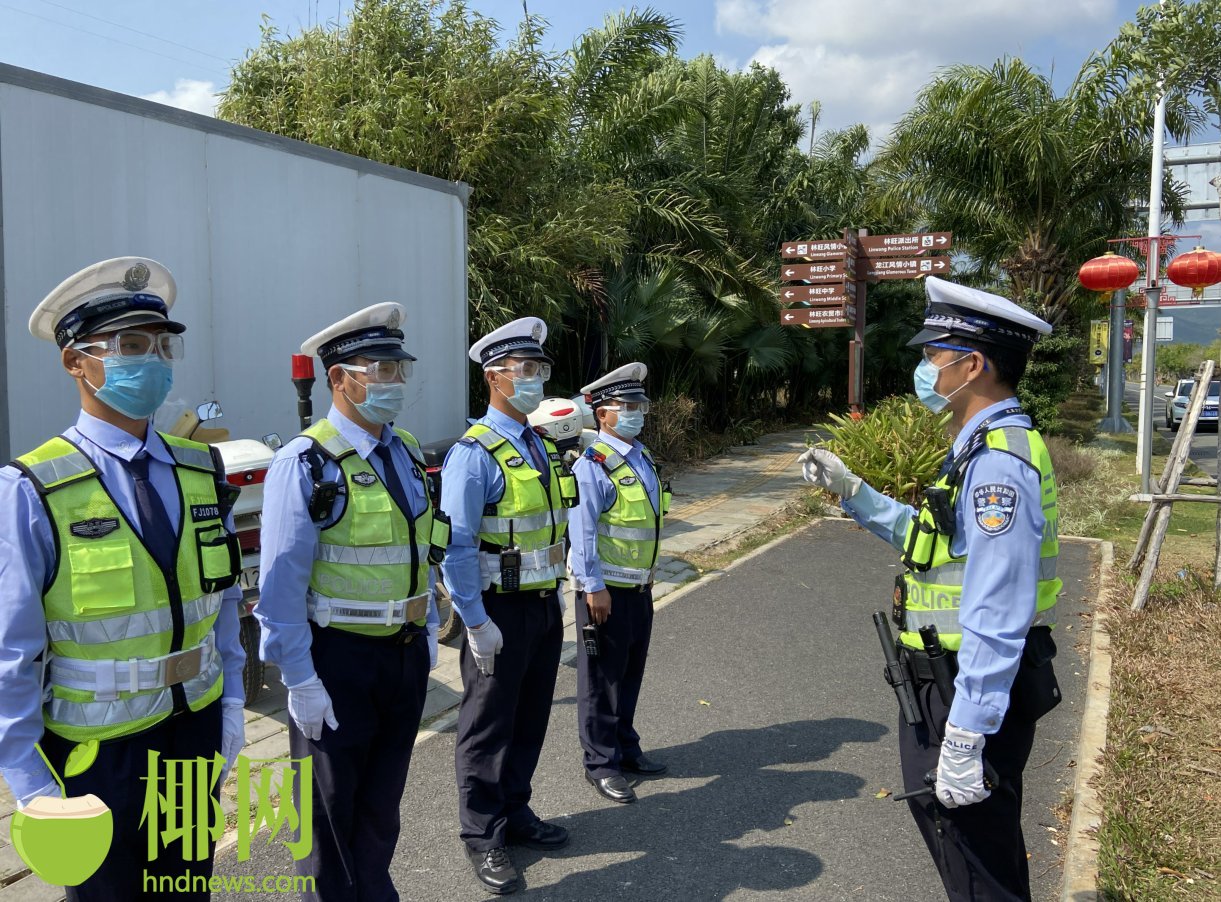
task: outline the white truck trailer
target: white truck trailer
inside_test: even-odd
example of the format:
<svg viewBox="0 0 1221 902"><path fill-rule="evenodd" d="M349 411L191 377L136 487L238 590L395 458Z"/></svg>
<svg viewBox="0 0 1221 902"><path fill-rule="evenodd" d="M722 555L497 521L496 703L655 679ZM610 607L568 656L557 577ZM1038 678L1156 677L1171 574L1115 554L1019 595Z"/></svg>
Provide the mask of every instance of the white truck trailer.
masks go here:
<svg viewBox="0 0 1221 902"><path fill-rule="evenodd" d="M0 63L0 350L0 463L34 447L75 421L79 396L50 347L31 337L25 325L35 305L66 276L98 260L125 255L151 256L171 268L179 289L173 317L186 324L187 357L175 368L175 387L156 424L167 429L201 402L219 400L230 436L248 440L276 433L286 441L299 430L290 360L303 340L348 313L380 301L395 300L406 307L406 346L417 357L402 425L426 443L462 433L468 401L466 259L466 186L120 94ZM244 564L257 562L258 477L233 476L244 488ZM226 451L226 461L241 459L257 470L260 450L243 440ZM320 377L312 390L316 415L325 414L330 398ZM253 602L253 568L243 576Z"/></svg>

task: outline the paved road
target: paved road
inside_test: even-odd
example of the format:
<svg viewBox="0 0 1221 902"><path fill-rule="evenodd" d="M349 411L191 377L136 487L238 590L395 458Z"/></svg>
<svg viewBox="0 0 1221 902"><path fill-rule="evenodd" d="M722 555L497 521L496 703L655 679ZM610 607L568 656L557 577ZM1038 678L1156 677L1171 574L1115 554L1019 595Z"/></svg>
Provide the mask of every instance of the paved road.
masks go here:
<svg viewBox="0 0 1221 902"><path fill-rule="evenodd" d="M1216 477L1218 472L1217 461L1217 451L1218 435L1212 426L1205 426L1192 439L1190 458L1206 474ZM1174 440L1175 434L1166 427L1165 399L1164 393L1175 388L1170 385L1159 385L1156 390L1154 401L1154 426L1170 441ZM1130 411L1139 411L1139 384L1134 382L1125 382L1125 401Z"/></svg>
<svg viewBox="0 0 1221 902"><path fill-rule="evenodd" d="M652 755L670 764L669 777L640 784L638 804L620 807L603 801L582 781L575 723L575 669L561 666L549 735L535 783L534 809L572 830L571 847L554 857L517 849L513 856L526 877L524 896L545 900L738 900L771 897L818 900L944 900L939 882L904 805L874 795L898 787L894 697L881 678L880 650L868 614L887 605L897 564L891 549L849 523L822 521L659 609L638 726ZM1086 635L1082 610L1091 571L1088 546L1066 543L1061 563L1065 583L1058 669L1066 701L1042 722L1028 772L1027 837L1039 900L1058 898L1060 849L1052 844L1053 807L1071 784L1086 671L1074 641ZM417 746L403 806L404 831L392 872L404 900L483 899L456 839L453 732L448 730ZM217 874L289 873L290 863L280 849L264 851L242 864L231 849L218 858Z"/></svg>

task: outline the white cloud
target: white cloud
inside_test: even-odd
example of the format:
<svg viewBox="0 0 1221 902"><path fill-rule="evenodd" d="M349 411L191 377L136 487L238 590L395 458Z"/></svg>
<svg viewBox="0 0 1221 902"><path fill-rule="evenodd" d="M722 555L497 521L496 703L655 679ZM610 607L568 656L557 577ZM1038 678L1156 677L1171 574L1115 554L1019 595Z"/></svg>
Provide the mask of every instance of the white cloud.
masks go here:
<svg viewBox="0 0 1221 902"><path fill-rule="evenodd" d="M216 87L213 82L188 79L177 79L171 91L161 90L140 96L144 99L214 117L217 104Z"/></svg>
<svg viewBox="0 0 1221 902"><path fill-rule="evenodd" d="M1108 32L1116 10L1116 0L1029 0L1021 5L1008 0L979 0L944 8L932 8L907 0L871 0L867 3L848 3L843 0L716 0L717 32L759 39L761 43L751 59L776 69L790 86L795 100L805 106L815 99L822 102L821 128L840 128L859 122L869 123L875 143L880 140L939 68L955 63L989 64L999 57L1022 55L1023 44L1099 27Z"/></svg>

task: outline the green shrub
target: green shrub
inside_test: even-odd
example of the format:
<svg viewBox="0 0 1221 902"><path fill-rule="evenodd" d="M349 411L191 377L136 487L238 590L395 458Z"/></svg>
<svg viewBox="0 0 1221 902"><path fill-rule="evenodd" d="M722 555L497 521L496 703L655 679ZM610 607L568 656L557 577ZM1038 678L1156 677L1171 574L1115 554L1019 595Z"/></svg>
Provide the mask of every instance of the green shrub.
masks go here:
<svg viewBox="0 0 1221 902"><path fill-rule="evenodd" d="M671 466L680 466L699 456L698 447L701 435L700 427L700 412L698 403L687 395L665 395L651 402L649 415L645 417L641 440L655 456Z"/></svg>
<svg viewBox="0 0 1221 902"><path fill-rule="evenodd" d="M1098 464L1097 456L1074 442L1060 436L1051 436L1045 440L1052 462L1058 485L1062 486L1084 481L1093 476Z"/></svg>
<svg viewBox="0 0 1221 902"><path fill-rule="evenodd" d="M934 414L912 396L896 396L884 400L860 419L831 414L832 423L825 427L831 437L822 444L842 459L850 469L876 489L900 500L914 503L925 486L933 483L951 443L947 431L950 413Z"/></svg>

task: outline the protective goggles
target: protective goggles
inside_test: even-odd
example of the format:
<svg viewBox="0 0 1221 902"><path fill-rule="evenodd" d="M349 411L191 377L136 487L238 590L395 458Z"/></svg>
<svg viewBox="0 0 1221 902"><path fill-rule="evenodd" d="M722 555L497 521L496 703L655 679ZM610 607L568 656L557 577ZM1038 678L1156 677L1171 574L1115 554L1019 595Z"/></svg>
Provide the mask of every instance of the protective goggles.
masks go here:
<svg viewBox="0 0 1221 902"><path fill-rule="evenodd" d="M354 373L363 373L371 383L383 383L404 382L412 375L412 361L406 360L386 360L384 361L375 361L366 365L356 365L344 363L338 364L343 370Z"/></svg>
<svg viewBox="0 0 1221 902"><path fill-rule="evenodd" d="M519 360L511 365L493 365L489 369L511 374L516 378L522 378L531 379L539 376L543 381L549 380L551 375L551 364L533 359Z"/></svg>
<svg viewBox="0 0 1221 902"><path fill-rule="evenodd" d="M977 349L969 348L953 344L942 342L928 342L923 347L923 355L925 360L932 363L937 350L950 350L968 354L983 353ZM988 368L988 363L986 355L984 358L984 366L985 372Z"/></svg>
<svg viewBox="0 0 1221 902"><path fill-rule="evenodd" d="M182 335L168 332L153 333L139 330L123 330L106 335L104 341L76 342L70 346L75 349L94 348L106 350L112 356L131 361L147 360L155 355L172 364L184 358L185 344Z"/></svg>
<svg viewBox="0 0 1221 902"><path fill-rule="evenodd" d="M608 404L602 405L603 409L620 412L626 411L630 412L639 411L644 414L648 414L650 407L650 402L646 401L640 402L616 401L612 404Z"/></svg>

